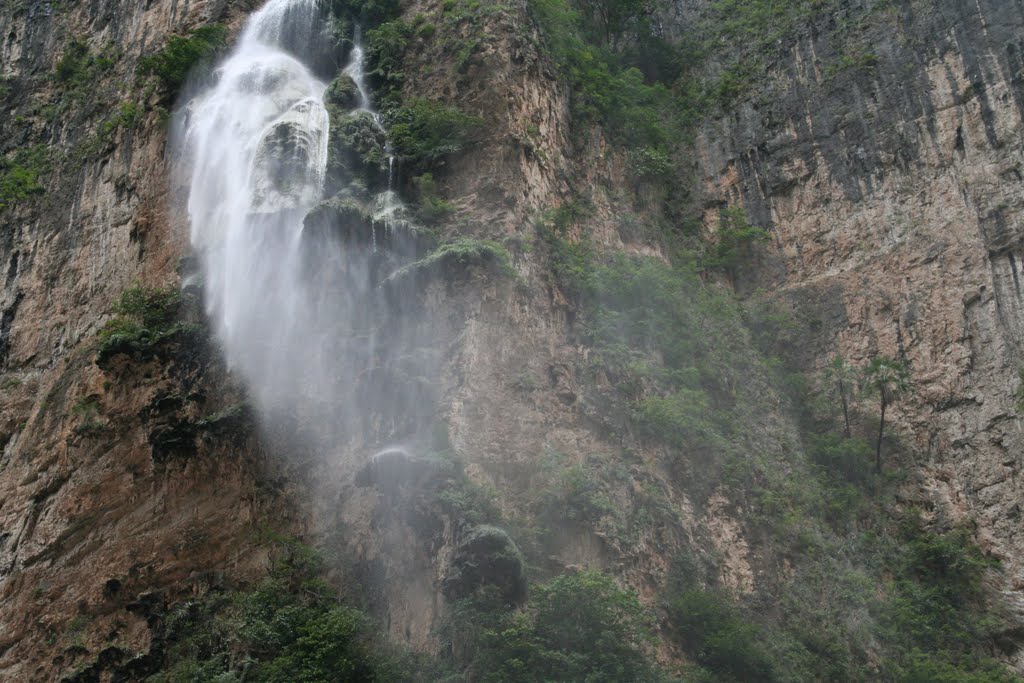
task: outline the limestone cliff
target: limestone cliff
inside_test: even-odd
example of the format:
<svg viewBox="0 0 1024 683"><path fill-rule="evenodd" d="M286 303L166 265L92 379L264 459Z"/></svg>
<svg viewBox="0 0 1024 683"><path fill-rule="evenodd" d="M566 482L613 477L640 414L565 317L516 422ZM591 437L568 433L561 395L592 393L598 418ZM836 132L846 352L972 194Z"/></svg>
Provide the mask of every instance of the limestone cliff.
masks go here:
<svg viewBox="0 0 1024 683"><path fill-rule="evenodd" d="M900 471L891 508L927 507L926 520L941 531L972 518L984 549L1004 562L990 574L993 613L1009 612L995 656L1020 668L1020 602L1024 549L1019 531L1021 435L1014 405L1021 357L1020 242L1023 11L1018 2L830 3L785 35L766 58L767 79L702 118L689 159L672 176L713 237L722 207L739 206L772 237L735 276L673 281L704 307L692 320L702 335L734 351L735 368L721 367L723 397L746 427L720 426L732 444L653 434L636 418L661 389L651 373L631 375L608 361L557 261L567 244L585 241L597 252L668 263L672 251L643 227L673 219L632 174L629 159L594 123L582 124L529 3L403 2L402 81L374 83L400 103L420 98L444 102L480 120L477 137L434 169L443 211L430 230L442 246L469 237L488 246L468 257L417 248L408 261L417 292L388 305L405 321L386 361L357 369L400 388L428 387L399 412L390 398L341 435L302 415L287 429L262 427L203 320L181 184L170 171L168 93L138 66L175 37L217 22L233 35L255 2L29 2L0 7L3 170L25 170L0 213L0 255L6 274L0 301L0 677L11 680L140 680L166 664L169 607L259 580L272 564L269 529L330 549L332 582L361 599L393 640L430 653L443 651L437 632L453 604L481 582L494 581L516 605L525 598L523 547L535 579L593 567L612 573L656 612L679 567L768 614L807 558L837 546L765 523L793 483L811 479L797 403L761 356L757 331L721 322L712 311L733 307L728 279L743 298L761 287L789 306L804 331L796 356L809 378L837 352L860 364L878 352L901 357L913 368L913 393L894 407ZM123 292L137 285L183 291L165 325L141 342L116 345L102 332ZM671 666L693 659L664 610L659 611L657 659ZM707 16L708 3L682 3L665 20L681 36ZM422 170L405 169L403 193L426 202ZM554 234L551 209L587 204ZM666 363L658 347L633 365ZM292 437L321 430L317 449ZM856 654L875 666L878 642Z"/></svg>
<svg viewBox="0 0 1024 683"><path fill-rule="evenodd" d="M710 200L742 203L751 217L772 231L772 246L743 281L744 288L764 287L785 297L818 331L803 350L806 364L822 367L831 354L840 353L857 362L881 351L905 359L914 372L914 395L896 410L900 429L914 442L915 466L925 474L921 496L946 525L968 516L979 520L981 537L1007 562L1006 599L1021 605L1020 455L1024 450L1015 402L1021 356L1020 244L1022 83L1020 55L1024 14L1018 3L902 3L852 3L829 11L790 37L772 57L762 84L729 111L704 125L700 137L700 171Z"/></svg>

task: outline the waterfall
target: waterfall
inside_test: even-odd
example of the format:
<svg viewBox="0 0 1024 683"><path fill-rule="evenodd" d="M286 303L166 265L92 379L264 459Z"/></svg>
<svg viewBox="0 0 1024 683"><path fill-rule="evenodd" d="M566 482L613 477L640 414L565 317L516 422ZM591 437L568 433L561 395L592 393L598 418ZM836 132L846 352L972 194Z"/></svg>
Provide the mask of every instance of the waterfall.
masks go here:
<svg viewBox="0 0 1024 683"><path fill-rule="evenodd" d="M256 403L265 408L327 392L324 349L316 335L325 329L318 321L318 296L309 289L301 245L303 218L321 198L328 152L329 118L322 99L326 86L287 48L302 44L304 34L310 36L320 18L316 0L272 0L250 18L235 49L217 70L214 85L193 99L185 109L183 152L192 169L188 202L192 245L200 255L204 277L207 312L231 368L244 378Z"/></svg>
<svg viewBox="0 0 1024 683"><path fill-rule="evenodd" d="M395 293L380 286L389 274L415 256L417 236L395 191L394 161L380 118L372 106L364 78L363 51L356 36L347 67L338 78L351 78L359 92L346 110L330 98L327 84L318 79L310 65L328 62L323 51L322 13L316 0L272 0L249 18L237 45L213 74L212 83L179 109L176 119L178 151L189 187L188 202L192 246L199 255L208 317L232 372L243 379L252 401L263 417L307 434L317 448L340 449L343 439L372 449L417 431L430 416L432 387L422 380L437 364L425 361L411 319L394 314ZM379 135L379 151L352 148L344 129L369 120ZM338 131L330 130L336 115Z"/></svg>

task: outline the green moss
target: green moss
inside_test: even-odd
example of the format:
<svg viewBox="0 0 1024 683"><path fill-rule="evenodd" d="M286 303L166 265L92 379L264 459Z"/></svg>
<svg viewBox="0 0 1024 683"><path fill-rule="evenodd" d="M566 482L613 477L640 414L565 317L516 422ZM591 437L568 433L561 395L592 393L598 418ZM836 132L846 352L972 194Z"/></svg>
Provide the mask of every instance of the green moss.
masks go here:
<svg viewBox="0 0 1024 683"><path fill-rule="evenodd" d="M158 52L144 57L139 61L139 73L156 77L164 92L166 100L171 101L177 96L189 76L194 70L209 65L215 57L225 46L228 33L227 27L219 24L213 24L197 28L182 36L172 36Z"/></svg>
<svg viewBox="0 0 1024 683"><path fill-rule="evenodd" d="M331 81L324 95L324 102L329 106L335 106L347 111L353 109L359 105L359 94L357 85L349 75L345 73L341 73Z"/></svg>

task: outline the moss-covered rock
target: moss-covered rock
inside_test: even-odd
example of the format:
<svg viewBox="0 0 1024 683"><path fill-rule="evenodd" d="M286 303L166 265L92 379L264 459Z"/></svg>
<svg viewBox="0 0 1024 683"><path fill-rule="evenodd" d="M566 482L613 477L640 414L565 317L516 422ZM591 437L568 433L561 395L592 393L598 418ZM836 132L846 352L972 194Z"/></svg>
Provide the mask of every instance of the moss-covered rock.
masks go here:
<svg viewBox="0 0 1024 683"><path fill-rule="evenodd" d="M433 279L442 278L448 282L462 281L471 278L474 274L487 273L502 276L513 276L514 272L508 251L505 247L495 241L464 237L442 245L423 258L399 269L388 278L387 285L393 289L413 284L418 288Z"/></svg>
<svg viewBox="0 0 1024 683"><path fill-rule="evenodd" d="M371 189L383 187L387 183L388 157L386 150L387 139L384 132L368 111L348 112L337 106L328 106L331 123L327 167L327 192L337 192L353 181L358 181Z"/></svg>
<svg viewBox="0 0 1024 683"><path fill-rule="evenodd" d="M356 109L359 105L359 93L358 88L354 80L347 73L341 73L330 83L324 95L324 101L327 106L331 107L335 107L342 110L349 110Z"/></svg>
<svg viewBox="0 0 1024 683"><path fill-rule="evenodd" d="M322 235L334 235L344 243L367 243L372 240L373 218L367 207L355 198L344 195L338 195L319 204L308 213L304 221L304 228L307 233Z"/></svg>
<svg viewBox="0 0 1024 683"><path fill-rule="evenodd" d="M524 574L524 560L519 548L504 530L490 525L481 525L472 529L462 540L453 554L450 573L444 582L443 589L449 599L458 600L468 597L481 588L492 587L496 589L503 600L510 604L519 604L526 600L527 584Z"/></svg>

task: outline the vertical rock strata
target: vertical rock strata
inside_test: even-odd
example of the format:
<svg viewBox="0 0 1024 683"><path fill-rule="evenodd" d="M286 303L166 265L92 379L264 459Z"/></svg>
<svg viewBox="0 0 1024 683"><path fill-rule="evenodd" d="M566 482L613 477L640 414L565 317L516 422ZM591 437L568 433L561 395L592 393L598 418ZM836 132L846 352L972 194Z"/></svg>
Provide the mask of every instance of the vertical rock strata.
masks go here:
<svg viewBox="0 0 1024 683"><path fill-rule="evenodd" d="M1010 583L1019 587L1024 567L1020 474L1024 444L1013 398L1022 362L1021 263L1024 184L1022 180L1024 96L1021 51L1024 44L1024 12L1018 2L896 2L868 14L858 3L829 12L782 47L754 95L702 128L699 144L701 173L709 198L742 204L750 217L771 230L774 246L744 284L780 292L820 331L806 350L807 365L821 367L833 351L859 364L877 352L903 358L913 370L913 397L896 407L899 429L913 444L926 478L927 497L947 519L976 518L983 537L1007 562ZM847 55L870 55L853 67Z"/></svg>

